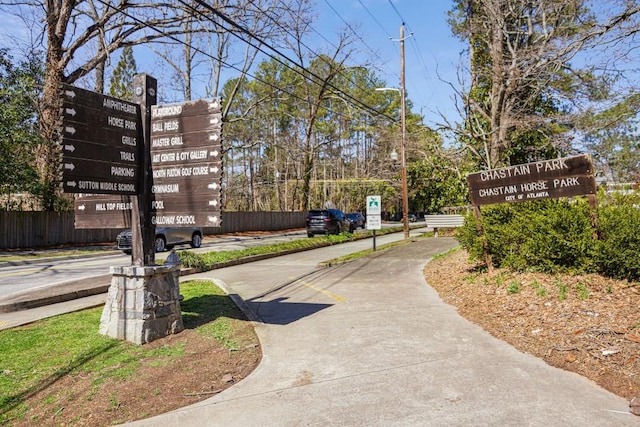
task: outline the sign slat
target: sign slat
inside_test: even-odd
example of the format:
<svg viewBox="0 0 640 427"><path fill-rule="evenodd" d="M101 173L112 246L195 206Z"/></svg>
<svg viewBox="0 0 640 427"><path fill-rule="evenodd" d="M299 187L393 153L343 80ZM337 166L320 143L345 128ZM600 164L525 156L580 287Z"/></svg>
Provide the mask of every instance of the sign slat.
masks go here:
<svg viewBox="0 0 640 427"><path fill-rule="evenodd" d="M164 136L170 136L180 133L184 135L190 130L199 132L204 131L215 132L219 132L222 126L222 117L220 113L209 115L205 114L196 116L155 119L152 122L152 131L154 138Z"/></svg>
<svg viewBox="0 0 640 427"><path fill-rule="evenodd" d="M168 150L154 150L152 147L151 156L151 161L154 166L154 169L158 167L154 165L187 165L204 163L208 162L212 162L216 165L220 166L220 160L221 154L219 146L190 147L186 145L179 149Z"/></svg>
<svg viewBox="0 0 640 427"><path fill-rule="evenodd" d="M595 194L595 182L591 161L589 155L581 155L571 157L531 163L469 174L467 178L472 203L477 206L497 203L512 202L521 202L539 199L569 197L578 195Z"/></svg>
<svg viewBox="0 0 640 427"><path fill-rule="evenodd" d="M140 108L138 104L133 103L115 98L85 89L62 83L62 87L63 101L66 105L87 107L96 109L100 109L133 119L140 120Z"/></svg>
<svg viewBox="0 0 640 427"><path fill-rule="evenodd" d="M137 147L125 146L113 146L65 138L62 144L62 148L65 160L70 160L74 162L81 161L85 159L89 160L98 159L109 162L121 164L128 166L138 167L139 159L139 150Z"/></svg>
<svg viewBox="0 0 640 427"><path fill-rule="evenodd" d="M151 213L151 221L158 226L177 227L187 227L191 226L210 227L221 227L221 212L219 209L206 212L189 212L185 213L184 211L174 212L161 212Z"/></svg>
<svg viewBox="0 0 640 427"><path fill-rule="evenodd" d="M63 191L71 193L126 194L138 194L139 154L139 143L141 139L140 107L136 104L124 101L63 83L62 88L63 98L62 155L62 179L61 184Z"/></svg>

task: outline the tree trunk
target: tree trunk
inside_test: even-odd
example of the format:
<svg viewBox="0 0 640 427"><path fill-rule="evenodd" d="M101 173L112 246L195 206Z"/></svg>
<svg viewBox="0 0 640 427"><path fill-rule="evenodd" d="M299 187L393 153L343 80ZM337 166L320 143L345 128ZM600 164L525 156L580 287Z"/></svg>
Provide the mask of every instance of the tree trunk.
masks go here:
<svg viewBox="0 0 640 427"><path fill-rule="evenodd" d="M105 93L104 91L105 87L104 82L106 62L106 58L98 63L95 69L95 92L101 93Z"/></svg>
<svg viewBox="0 0 640 427"><path fill-rule="evenodd" d="M491 123L490 144L489 148L490 152L486 154L489 169L495 168L500 160L499 148L502 142L500 139L501 135L502 104L504 99L504 93L502 89L503 76L504 72L503 63L503 50L502 27L501 23L502 19L500 12L500 6L496 6L496 16L493 17L492 24L492 42L491 51L493 75L491 91L491 110L490 115Z"/></svg>
<svg viewBox="0 0 640 427"><path fill-rule="evenodd" d="M60 113L62 104L60 86L63 81L63 51L62 47L67 24L74 2L70 1L59 1L49 0L47 4L47 42L48 46L45 66L46 70L40 108L41 108L39 125L42 141L36 149L36 163L40 178L42 209L48 211L55 210L55 201L59 191L58 184L58 169L60 161L60 153L57 147L61 137L59 133L62 118Z"/></svg>

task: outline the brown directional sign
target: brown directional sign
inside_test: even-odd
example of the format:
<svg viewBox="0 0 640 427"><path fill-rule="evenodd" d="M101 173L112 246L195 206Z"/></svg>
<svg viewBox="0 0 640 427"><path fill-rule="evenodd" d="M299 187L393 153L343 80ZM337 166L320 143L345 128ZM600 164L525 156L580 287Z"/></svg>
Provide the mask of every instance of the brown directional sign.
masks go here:
<svg viewBox="0 0 640 427"><path fill-rule="evenodd" d="M84 141L77 141L73 139L66 138L62 146L65 159L83 159L98 158L105 162L116 163L137 167L139 159L139 151L137 147L130 147L126 146L120 147L116 147Z"/></svg>
<svg viewBox="0 0 640 427"><path fill-rule="evenodd" d="M183 178L176 178L170 182L164 183L158 180L152 185L152 192L157 195L162 195L162 199L174 198L181 199L185 199L184 194L185 193L196 195L201 195L205 197L216 197L219 201L221 188L220 185L214 182L210 182L201 180L194 180L189 177L185 177Z"/></svg>
<svg viewBox="0 0 640 427"><path fill-rule="evenodd" d="M202 131L177 133L172 134L168 134L164 132L160 135L153 133L151 140L151 146L153 151L172 150L183 148L188 146L190 149L205 147L212 148L210 147L220 146L220 128Z"/></svg>
<svg viewBox="0 0 640 427"><path fill-rule="evenodd" d="M110 194L136 194L138 187L137 180L138 168L131 165L123 165L115 163L82 159L68 159L63 161L63 178L62 185L65 191L77 193Z"/></svg>
<svg viewBox="0 0 640 427"><path fill-rule="evenodd" d="M82 141L100 144L116 148L121 147L137 148L138 134L138 130L125 129L121 129L117 127L100 126L101 122L105 124L106 120L83 123L79 123L64 119L63 134L64 140L72 139L70 140ZM112 116L106 116L107 119Z"/></svg>
<svg viewBox="0 0 640 427"><path fill-rule="evenodd" d="M191 101L180 103L152 106L151 116L152 120L156 120L166 118L175 118L182 119L190 116L213 115L221 113L221 107L222 107L220 99L214 99L210 100L203 100Z"/></svg>
<svg viewBox="0 0 640 427"><path fill-rule="evenodd" d="M580 155L571 157L535 162L469 174L467 178L472 203L477 206L497 203L512 202L521 202L539 199L569 197L580 195L595 194L595 181L590 156L586 155Z"/></svg>
<svg viewBox="0 0 640 427"><path fill-rule="evenodd" d="M139 192L138 184L140 149L142 142L139 105L69 85L63 84L62 88L63 100L63 139L61 147L63 155L62 168L62 187L65 192L102 194L135 195Z"/></svg>
<svg viewBox="0 0 640 427"><path fill-rule="evenodd" d="M151 219L158 225L217 227L221 225L220 217L221 183L222 164L221 157L221 133L222 121L220 100L200 101L154 106L151 112L151 159L153 178L152 192L156 203L156 210Z"/></svg>
<svg viewBox="0 0 640 427"><path fill-rule="evenodd" d="M154 137L158 137L166 135L173 135L178 132L185 133L189 130L197 130L199 131L220 129L222 125L221 113L213 113L209 114L206 110L199 115L176 117L167 117L152 119L152 130Z"/></svg>
<svg viewBox="0 0 640 427"><path fill-rule="evenodd" d="M132 204L129 196L78 194L74 202L75 218L75 227L80 229L85 228L129 228L131 224L131 210ZM221 209L217 202L213 203L207 213L188 213L200 208L199 203L190 202L184 200L170 201L166 204L173 210L165 210L165 200L152 201L149 211L152 217L151 219L154 224L168 226L189 226L201 224L216 224L211 226L215 227L221 225Z"/></svg>
<svg viewBox="0 0 640 427"><path fill-rule="evenodd" d="M158 226L173 227L184 227L203 226L202 224L207 227L221 227L221 213L219 209L217 210L212 210L206 213L201 212L185 213L184 211L180 212L157 212L151 214L151 222Z"/></svg>
<svg viewBox="0 0 640 427"><path fill-rule="evenodd" d="M131 213L132 203L129 196L100 195L84 194L78 194L74 202L75 220L75 227L80 229L85 228L127 228L131 227Z"/></svg>
<svg viewBox="0 0 640 427"><path fill-rule="evenodd" d="M66 84L62 84L63 100L65 105L82 107L101 108L116 113L123 117L127 117L131 119L139 120L140 114L139 105L134 103L122 100L78 87Z"/></svg>
<svg viewBox="0 0 640 427"><path fill-rule="evenodd" d="M151 149L152 164L161 166L174 164L181 165L196 163L208 162L215 165L220 163L220 145L218 144L208 147L199 147L191 148L186 144L177 149L163 150L165 149Z"/></svg>
<svg viewBox="0 0 640 427"><path fill-rule="evenodd" d="M65 86L63 159L64 185L71 192L100 194L80 194L76 201L76 228L123 228L131 226L131 204L123 194L136 194L141 148L143 143L138 124L134 124L134 112L138 106L88 91ZM221 150L221 135L222 119L219 100L152 106L151 110L152 122L150 142L153 183L151 189L152 199L149 210L153 224L175 227L186 226L220 227L221 223L221 181L222 171ZM130 193L118 191L128 185L133 186Z"/></svg>

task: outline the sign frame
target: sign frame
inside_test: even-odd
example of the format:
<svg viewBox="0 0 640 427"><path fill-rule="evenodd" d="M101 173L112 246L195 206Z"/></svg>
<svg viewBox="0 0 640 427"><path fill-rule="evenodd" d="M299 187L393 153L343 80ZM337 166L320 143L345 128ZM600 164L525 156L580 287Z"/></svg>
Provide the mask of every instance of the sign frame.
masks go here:
<svg viewBox="0 0 640 427"><path fill-rule="evenodd" d="M507 203L595 194L596 189L592 163L589 155L574 156L511 166L507 167L468 174L467 179L471 201L473 205L478 206L499 203Z"/></svg>

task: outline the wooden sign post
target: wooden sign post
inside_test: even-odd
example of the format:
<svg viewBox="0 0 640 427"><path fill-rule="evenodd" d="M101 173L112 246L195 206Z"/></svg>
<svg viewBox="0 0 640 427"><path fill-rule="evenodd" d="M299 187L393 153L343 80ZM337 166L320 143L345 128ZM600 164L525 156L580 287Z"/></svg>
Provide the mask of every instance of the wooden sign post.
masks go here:
<svg viewBox="0 0 640 427"><path fill-rule="evenodd" d="M139 186L141 190L137 196L132 199L132 264L139 266L149 266L155 264L155 225L151 220L150 208L153 200L153 193L151 192L152 178L150 151L151 109L156 102L157 96L157 79L145 74L134 75L134 100L140 105L142 133L142 155L141 160Z"/></svg>

